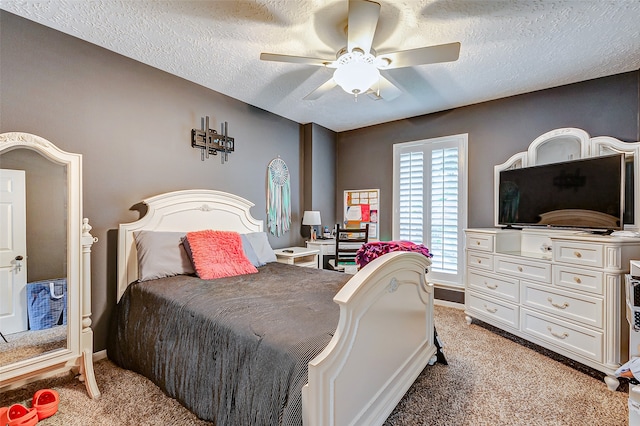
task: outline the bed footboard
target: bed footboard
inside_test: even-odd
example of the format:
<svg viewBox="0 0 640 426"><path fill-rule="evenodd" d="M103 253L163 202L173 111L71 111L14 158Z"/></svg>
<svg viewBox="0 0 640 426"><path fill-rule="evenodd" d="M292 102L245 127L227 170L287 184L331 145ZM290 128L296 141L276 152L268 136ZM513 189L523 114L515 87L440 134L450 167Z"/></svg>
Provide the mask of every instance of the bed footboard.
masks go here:
<svg viewBox="0 0 640 426"><path fill-rule="evenodd" d="M433 288L426 280L425 274L430 264L429 259L420 254L409 252L394 252L385 255L370 263L353 277L333 299L340 305L340 316L338 326L332 339L325 349L309 363L308 382L302 390L304 426L367 424L372 425L382 424L420 373L435 355L433 313Z"/></svg>

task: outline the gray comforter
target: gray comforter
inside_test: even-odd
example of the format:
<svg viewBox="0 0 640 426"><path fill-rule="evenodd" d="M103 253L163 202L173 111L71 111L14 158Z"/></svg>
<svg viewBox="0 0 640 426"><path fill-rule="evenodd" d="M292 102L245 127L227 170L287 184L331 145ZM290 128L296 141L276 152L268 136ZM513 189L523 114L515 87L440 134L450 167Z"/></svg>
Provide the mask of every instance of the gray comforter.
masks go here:
<svg viewBox="0 0 640 426"><path fill-rule="evenodd" d="M217 425L298 425L302 424L301 389L307 380L307 365L328 343L338 323L339 307L331 300L351 275L275 263L269 263L254 274L214 280L201 280L195 277L179 276L131 284L114 311L108 346L108 357L122 367L135 371L147 377L201 418L212 421Z"/></svg>

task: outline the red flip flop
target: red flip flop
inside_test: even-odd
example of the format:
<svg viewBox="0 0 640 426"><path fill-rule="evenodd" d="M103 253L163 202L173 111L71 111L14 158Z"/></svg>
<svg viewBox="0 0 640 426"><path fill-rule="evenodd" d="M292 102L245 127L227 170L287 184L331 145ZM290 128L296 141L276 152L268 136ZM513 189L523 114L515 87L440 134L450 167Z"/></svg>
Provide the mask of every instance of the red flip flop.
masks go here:
<svg viewBox="0 0 640 426"><path fill-rule="evenodd" d="M32 406L37 412L38 420L42 420L46 418L50 417L57 412L59 403L59 394L55 390L49 389L43 389L39 390L34 394L32 402Z"/></svg>
<svg viewBox="0 0 640 426"><path fill-rule="evenodd" d="M38 421L37 411L34 407L29 409L20 404L14 404L9 407L0 409L0 420L3 426L6 424L8 426L34 426Z"/></svg>

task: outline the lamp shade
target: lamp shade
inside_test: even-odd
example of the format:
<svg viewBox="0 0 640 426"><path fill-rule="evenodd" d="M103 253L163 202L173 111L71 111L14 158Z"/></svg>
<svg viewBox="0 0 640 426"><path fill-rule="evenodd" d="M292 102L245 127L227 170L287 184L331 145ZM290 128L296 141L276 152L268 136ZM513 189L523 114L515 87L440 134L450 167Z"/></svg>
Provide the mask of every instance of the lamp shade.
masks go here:
<svg viewBox="0 0 640 426"><path fill-rule="evenodd" d="M321 219L320 212L318 211L304 211L302 223L304 225L311 225L309 226L321 225Z"/></svg>

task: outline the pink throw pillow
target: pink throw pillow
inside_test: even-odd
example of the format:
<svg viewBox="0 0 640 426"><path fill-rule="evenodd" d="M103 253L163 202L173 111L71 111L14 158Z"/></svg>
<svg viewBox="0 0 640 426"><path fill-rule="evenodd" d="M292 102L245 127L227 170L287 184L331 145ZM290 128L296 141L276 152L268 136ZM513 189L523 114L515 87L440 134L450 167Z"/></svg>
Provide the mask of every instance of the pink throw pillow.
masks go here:
<svg viewBox="0 0 640 426"><path fill-rule="evenodd" d="M189 232L186 236L191 251L192 261L197 274L202 279L212 279L253 273L257 273L258 271L244 254L240 233L228 231L202 230L204 231Z"/></svg>

